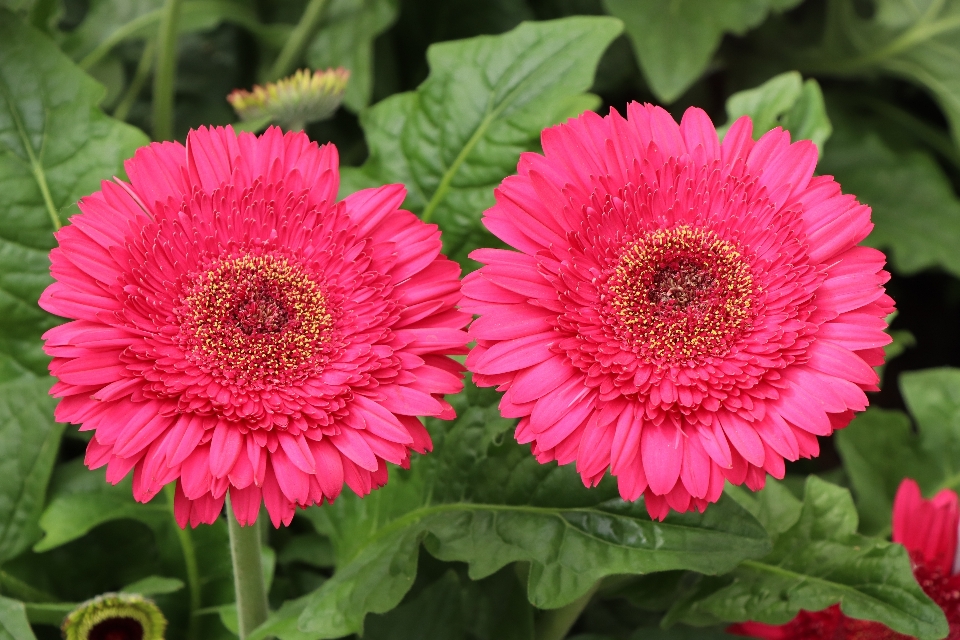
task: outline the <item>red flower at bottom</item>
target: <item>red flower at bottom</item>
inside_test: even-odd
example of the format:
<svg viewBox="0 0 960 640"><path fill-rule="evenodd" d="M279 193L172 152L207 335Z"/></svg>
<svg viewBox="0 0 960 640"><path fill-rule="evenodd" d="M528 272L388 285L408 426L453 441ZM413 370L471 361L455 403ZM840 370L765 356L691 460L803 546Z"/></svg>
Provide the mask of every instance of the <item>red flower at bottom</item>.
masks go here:
<svg viewBox="0 0 960 640"><path fill-rule="evenodd" d="M925 593L943 609L951 629L946 640L960 640L960 573L956 558L960 512L957 493L945 489L930 500L923 500L918 485L913 479L906 479L901 483L894 501L893 518L893 541L903 544L910 554L914 575ZM815 612L801 611L791 622L779 626L753 622L735 624L728 628L728 632L768 640L906 640L911 637L893 631L881 623L849 618L842 613L838 604L827 609Z"/></svg>

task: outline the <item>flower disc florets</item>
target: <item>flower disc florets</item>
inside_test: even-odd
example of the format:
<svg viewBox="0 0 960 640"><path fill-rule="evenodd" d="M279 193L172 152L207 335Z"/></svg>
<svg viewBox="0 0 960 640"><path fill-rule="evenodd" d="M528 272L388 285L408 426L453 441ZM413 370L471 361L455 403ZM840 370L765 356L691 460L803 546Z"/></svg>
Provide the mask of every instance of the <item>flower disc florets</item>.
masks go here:
<svg viewBox="0 0 960 640"><path fill-rule="evenodd" d="M720 497L725 480L760 489L768 472L782 478L785 461L818 454L817 438L843 426L868 403L863 391L877 388L873 366L883 361L885 318L894 308L882 285L888 278L881 252L856 245L870 232L869 209L844 194L830 177L812 177L818 151L808 140L790 144L789 134L777 129L753 142L749 117L735 122L721 145L710 119L699 109L688 109L680 126L663 109L632 103L626 120L613 110L605 119L591 112L542 133L544 154L523 154L516 176L507 178L496 192L497 204L485 213L485 226L517 251L481 249L471 256L486 265L464 279L464 309L480 315L470 329L478 344L466 361L479 385L495 385L505 393L500 406L504 415L520 418L516 439L531 443L539 461L574 462L587 485L595 484L608 470L617 477L622 497L632 501L643 495L653 517L704 506Z"/></svg>
<svg viewBox="0 0 960 640"><path fill-rule="evenodd" d="M387 481L386 462L407 465L410 450L426 452L431 442L417 416L453 417L443 395L461 390L460 365L445 356L465 352L467 315L457 311L459 267L441 255L438 229L399 209L405 193L400 184L362 191L338 203L337 151L330 144L320 149L301 133L282 135L275 127L259 138L225 129L192 131L185 147L175 143L155 144L140 150L126 167L132 183L112 182L79 203L82 213L56 235L61 245L50 254L55 280L40 299L44 309L74 320L44 335L60 401L56 417L94 431L85 460L92 469L107 464L107 480L117 482L132 469L134 497L147 502L167 483L177 480L176 513L181 524L214 521L229 490L239 522L253 523L263 500L275 525L289 522L295 507L334 500L345 483L361 496Z"/></svg>

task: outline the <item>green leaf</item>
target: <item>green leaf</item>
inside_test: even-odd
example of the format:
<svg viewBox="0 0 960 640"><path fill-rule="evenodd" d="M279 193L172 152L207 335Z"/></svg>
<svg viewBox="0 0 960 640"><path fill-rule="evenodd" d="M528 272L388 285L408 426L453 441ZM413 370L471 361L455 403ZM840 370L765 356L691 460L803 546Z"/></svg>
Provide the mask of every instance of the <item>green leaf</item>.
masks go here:
<svg viewBox="0 0 960 640"><path fill-rule="evenodd" d="M801 515L802 503L788 490L784 484L773 478L768 477L764 488L758 492L751 492L740 486L733 485L728 483L725 488L725 493L750 512L764 527L774 540L794 525Z"/></svg>
<svg viewBox="0 0 960 640"><path fill-rule="evenodd" d="M620 21L606 17L573 17L560 20L524 23L506 34L435 44L428 49L430 75L416 91L391 96L360 115L371 155L362 169L363 177L349 176L350 185L371 185L402 181L409 191L405 206L443 229L446 254L463 262L467 253L478 245L492 245L497 241L478 224L482 212L494 203L493 190L506 176L515 172L520 152L538 149L541 129L600 105L596 98L583 93L591 85L597 62L609 43L622 31Z"/></svg>
<svg viewBox="0 0 960 640"><path fill-rule="evenodd" d="M367 623L363 636L365 640L417 640L421 638L429 638L433 640L461 640L464 636L464 623L461 603L460 583L455 571L450 570L439 580L424 590L414 599L401 605L382 616L371 616Z"/></svg>
<svg viewBox="0 0 960 640"><path fill-rule="evenodd" d="M926 88L939 103L950 123L955 142L960 143L960 25L960 0L872 0L872 15L862 16L857 9L857 2L850 0L831 0L828 6L826 27L823 45L809 58L810 71L845 76L872 76L878 72L902 78Z"/></svg>
<svg viewBox="0 0 960 640"><path fill-rule="evenodd" d="M771 11L783 11L799 4L801 0L604 0L604 4L609 12L623 21L635 51L638 62L651 89L657 97L668 103L674 101L700 77L707 68L725 33L740 35L761 24Z"/></svg>
<svg viewBox="0 0 960 640"><path fill-rule="evenodd" d="M920 437L913 433L909 419L902 412L871 408L856 417L850 425L836 434L835 443L853 487L860 519L860 531L868 536L889 533L893 499L902 480L907 477L915 479L926 492L936 487L944 476L937 461L921 447Z"/></svg>
<svg viewBox="0 0 960 640"><path fill-rule="evenodd" d="M78 603L24 603L27 618L31 624L43 624L59 627L67 616L78 606Z"/></svg>
<svg viewBox="0 0 960 640"><path fill-rule="evenodd" d="M37 640L28 622L25 608L23 603L0 596L0 640Z"/></svg>
<svg viewBox="0 0 960 640"><path fill-rule="evenodd" d="M332 505L305 511L320 531L331 538L337 557L337 572L314 595L300 618L300 629L328 639L361 630L366 613L382 613L396 607L415 580L421 542L436 559L468 563L470 579L481 580L513 562L530 563L526 597L535 607L558 608L585 594L603 576L683 569L712 573L727 571L745 557L760 557L770 548L767 535L756 521L733 501L724 498L703 513L672 514L662 523L650 520L642 503L623 503L612 480L594 489L585 489L573 466L540 465L512 436L513 421L500 418L495 391L470 388L452 399L460 417L451 426L436 420L427 421L435 446L433 454L413 460L410 471L393 469L387 485L363 500L344 494Z"/></svg>
<svg viewBox="0 0 960 640"><path fill-rule="evenodd" d="M0 192L4 193L0 201L0 381L27 375L46 376L47 358L42 352L39 336L59 321L36 306L40 294L50 281L48 253L55 243L51 232L76 211L76 200L98 188L100 181L122 173L122 162L148 140L139 130L106 117L96 106L104 89L81 71L42 34L0 8Z"/></svg>
<svg viewBox="0 0 960 640"><path fill-rule="evenodd" d="M440 569L446 568L439 578L418 576L416 585L407 595L399 606L381 615L372 615L367 618L363 636L365 640L418 640L425 637L434 640L457 640L465 638L480 640L534 640L534 609L528 603L516 571L508 567L482 580L476 581L470 580L463 571L435 561Z"/></svg>
<svg viewBox="0 0 960 640"><path fill-rule="evenodd" d="M326 537L315 534L296 535L281 549L276 561L283 566L297 561L314 567L323 568L334 566L333 550L330 541Z"/></svg>
<svg viewBox="0 0 960 640"><path fill-rule="evenodd" d="M16 556L39 537L38 522L43 506L49 478L56 458L63 426L54 422L52 414L56 401L49 397L49 379L22 379L0 384L0 490L0 563Z"/></svg>
<svg viewBox="0 0 960 640"><path fill-rule="evenodd" d="M764 133L778 126L790 131L793 140L804 139L812 140L822 152L825 143L832 133L832 126L826 112L822 93L816 80L810 79L804 82L800 74L794 71L778 75L756 88L735 93L727 99L726 108L729 123L719 129L720 135L724 135L731 124L739 117L749 115L753 122L754 137L758 138Z"/></svg>
<svg viewBox="0 0 960 640"><path fill-rule="evenodd" d="M373 43L377 36L389 28L396 20L398 13L398 0L332 0L325 9L321 26L306 53L308 64L315 69L325 69L331 67L343 67L350 70L351 75L344 97L344 105L354 111L358 111L369 104L373 87Z"/></svg>
<svg viewBox="0 0 960 640"><path fill-rule="evenodd" d="M742 640L743 636L736 636L725 633L722 629L708 629L688 627L680 624L669 629L647 628L638 629L634 634L630 636L629 640L734 640L738 639Z"/></svg>
<svg viewBox="0 0 960 640"><path fill-rule="evenodd" d="M113 486L105 480L105 469L94 471L87 470L80 458L58 468L51 489L49 502L40 519L39 523L45 535L34 547L34 551L41 552L55 548L83 536L95 527L105 522L125 518L138 520L154 528L162 526L171 518L168 505L162 495L147 504L139 504L132 497L132 480L130 476Z"/></svg>
<svg viewBox="0 0 960 640"><path fill-rule="evenodd" d="M907 406L917 422L922 438L922 449L937 462L944 479L943 485L956 488L960 480L960 369L940 368L901 374L900 380L901 390Z"/></svg>
<svg viewBox="0 0 960 640"><path fill-rule="evenodd" d="M893 148L882 138L870 121L844 109L841 104L831 102L829 111L835 132L826 146L823 159L818 167L818 172L834 175L846 193L855 194L860 201L873 207L872 220L876 226L865 243L886 250L895 271L909 275L937 265L955 276L960 276L960 202L943 170L929 153L911 147Z"/></svg>
<svg viewBox="0 0 960 640"><path fill-rule="evenodd" d="M107 56L116 46L127 40L152 38L156 36L163 10L163 0L93 0L83 23L65 38L61 47L85 69L91 69ZM180 34L211 30L225 21L247 29L264 41L278 48L282 46L292 28L286 25L264 25L258 19L254 10L248 5L230 0L187 0L181 5L177 30Z"/></svg>
<svg viewBox="0 0 960 640"><path fill-rule="evenodd" d="M173 593L180 590L185 586L183 581L173 578L158 576L149 576L123 587L119 590L126 593L131 593L149 596Z"/></svg>
<svg viewBox="0 0 960 640"><path fill-rule="evenodd" d="M802 609L814 611L839 603L843 612L850 617L878 621L897 631L925 640L946 637L948 627L943 611L926 596L914 578L907 552L902 546L856 534L858 520L851 496L846 490L809 475L799 521L777 539L772 552L764 560L746 560L732 574L734 582L693 603L691 613L701 612L727 622L752 620L773 624L787 623Z"/></svg>

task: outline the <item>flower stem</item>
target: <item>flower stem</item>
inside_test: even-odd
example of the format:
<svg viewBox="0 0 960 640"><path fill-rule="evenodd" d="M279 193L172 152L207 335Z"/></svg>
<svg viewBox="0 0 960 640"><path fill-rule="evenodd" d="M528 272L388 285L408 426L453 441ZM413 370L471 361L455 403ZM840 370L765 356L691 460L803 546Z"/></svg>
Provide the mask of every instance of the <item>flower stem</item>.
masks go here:
<svg viewBox="0 0 960 640"><path fill-rule="evenodd" d="M600 586L600 580L594 586L578 599L558 609L546 610L539 615L535 627L535 640L563 640L567 635Z"/></svg>
<svg viewBox="0 0 960 640"><path fill-rule="evenodd" d="M174 513L175 489L175 484L171 483L164 487L165 493L173 520L172 525L178 539L184 559L190 599L190 608L187 635L187 640L197 640L199 619L197 613L201 607L201 598L199 570L191 534L189 530L183 529L177 524Z"/></svg>
<svg viewBox="0 0 960 640"><path fill-rule="evenodd" d="M179 15L182 0L165 0L159 27L158 40L159 45L153 92L153 127L154 139L159 141L172 139L174 127L174 103L176 64L176 51Z"/></svg>
<svg viewBox="0 0 960 640"><path fill-rule="evenodd" d="M311 39L314 35L319 25L327 0L310 0L299 22L294 29L269 71L267 81L274 81L293 73L295 65L299 62Z"/></svg>
<svg viewBox="0 0 960 640"><path fill-rule="evenodd" d="M227 514L231 552L233 567L240 640L245 640L251 632L266 621L269 613L267 597L261 559L261 546L259 528L256 524L244 527L238 523L228 500Z"/></svg>

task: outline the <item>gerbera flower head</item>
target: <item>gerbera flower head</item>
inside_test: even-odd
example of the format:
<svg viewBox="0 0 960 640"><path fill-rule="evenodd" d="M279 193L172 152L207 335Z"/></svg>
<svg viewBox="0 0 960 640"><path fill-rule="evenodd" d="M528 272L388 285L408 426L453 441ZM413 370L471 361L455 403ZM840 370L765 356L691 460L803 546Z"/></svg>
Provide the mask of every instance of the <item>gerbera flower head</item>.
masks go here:
<svg viewBox="0 0 960 640"><path fill-rule="evenodd" d="M947 489L942 490L930 500L923 499L918 485L913 479L904 479L894 499L892 539L906 548L910 556L914 575L924 592L940 606L946 616L950 630L946 640L960 640L960 559L958 555L958 529L960 525L960 512L957 493ZM769 640L807 640L811 638L829 638L839 640L909 640L910 636L900 634L877 622L853 619L844 615L838 604L821 611L802 611L791 621L783 625L772 625L748 621L727 628L730 633Z"/></svg>
<svg viewBox="0 0 960 640"><path fill-rule="evenodd" d="M812 177L818 153L811 141L790 142L789 134L778 128L753 141L751 119L739 118L720 144L714 125L701 109L688 109L679 125L660 107L631 103L624 118L614 110L605 118L591 112L542 132L543 154L523 153L516 176L505 178L483 220L488 229L517 251L483 248L470 255L484 266L464 279L464 309L479 315L469 331L478 343L466 361L477 383L505 391L500 405L503 415L520 418L515 437L530 444L539 461L574 462L586 485L595 485L609 468L625 500L644 498L651 516L662 519L673 510L703 509L721 495L724 480L761 489L767 472L782 478L785 461L819 454L816 437L842 427L868 403L863 391L877 389L874 367L883 361L885 318L894 307L885 290L884 254L857 244L871 231L870 211L828 176Z"/></svg>
<svg viewBox="0 0 960 640"><path fill-rule="evenodd" d="M461 390L461 366L446 356L465 353L467 315L454 309L459 299L459 266L441 255L440 231L399 208L406 192L400 184L365 190L336 203L339 178L336 148L312 144L304 133L235 134L230 127L191 131L185 144L164 142L141 148L125 166L131 182L103 182L101 191L81 200L81 213L56 234L60 246L51 252L53 282L42 295L41 307L72 320L44 334L59 403L55 417L94 432L85 457L89 468L107 466L107 480L116 483L133 469L134 498L147 502L166 484L176 480L175 511L181 526L216 520L228 491L240 524L254 523L263 500L275 526L290 522L295 508L334 500L345 483L361 496L387 481L387 462L406 466L411 451L426 452L431 440L417 416L453 417L443 395Z"/></svg>

